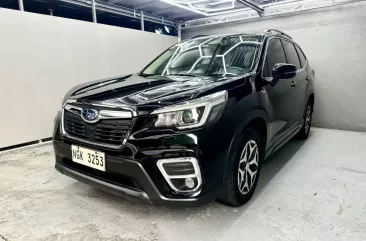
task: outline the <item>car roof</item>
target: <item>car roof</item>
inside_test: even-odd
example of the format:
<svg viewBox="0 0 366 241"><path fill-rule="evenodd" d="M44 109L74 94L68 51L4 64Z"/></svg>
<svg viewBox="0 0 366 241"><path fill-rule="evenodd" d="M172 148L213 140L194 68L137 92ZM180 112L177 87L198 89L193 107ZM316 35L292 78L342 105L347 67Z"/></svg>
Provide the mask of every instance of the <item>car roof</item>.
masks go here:
<svg viewBox="0 0 366 241"><path fill-rule="evenodd" d="M263 36L263 42L266 37L275 36L279 36L288 39L293 39L289 35L279 30L275 29L267 28L269 29L265 29L263 32L257 33L231 33L227 34L209 35L196 35L188 39L181 42L185 42L191 40L205 39L209 38L226 37L232 37L245 35L248 36Z"/></svg>

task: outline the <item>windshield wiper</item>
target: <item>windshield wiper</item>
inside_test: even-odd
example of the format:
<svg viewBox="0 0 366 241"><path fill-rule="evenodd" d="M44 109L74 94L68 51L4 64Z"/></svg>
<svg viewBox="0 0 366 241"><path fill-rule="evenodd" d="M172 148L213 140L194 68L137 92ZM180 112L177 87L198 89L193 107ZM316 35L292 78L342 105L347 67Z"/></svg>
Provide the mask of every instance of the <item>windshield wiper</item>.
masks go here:
<svg viewBox="0 0 366 241"><path fill-rule="evenodd" d="M162 76L159 74L146 74L141 73L138 75L144 77L157 76Z"/></svg>
<svg viewBox="0 0 366 241"><path fill-rule="evenodd" d="M172 74L167 76L186 76L193 77L197 77L200 75L186 74Z"/></svg>
<svg viewBox="0 0 366 241"><path fill-rule="evenodd" d="M193 77L197 77L200 75L186 74L170 74L166 75L156 74L144 74L140 73L142 74L138 74L143 77L158 76L166 76L164 77L173 76L186 76Z"/></svg>

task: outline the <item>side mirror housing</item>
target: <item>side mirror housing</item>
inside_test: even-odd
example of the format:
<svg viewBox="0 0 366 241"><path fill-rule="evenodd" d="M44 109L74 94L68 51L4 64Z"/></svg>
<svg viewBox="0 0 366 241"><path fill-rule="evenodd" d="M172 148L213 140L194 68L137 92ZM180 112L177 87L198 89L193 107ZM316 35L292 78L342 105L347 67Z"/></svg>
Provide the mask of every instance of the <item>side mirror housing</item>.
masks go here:
<svg viewBox="0 0 366 241"><path fill-rule="evenodd" d="M278 63L273 67L272 74L273 78L271 82L272 86L273 86L281 79L288 79L293 78L295 77L297 73L296 74L297 69L295 65L290 64L286 64Z"/></svg>

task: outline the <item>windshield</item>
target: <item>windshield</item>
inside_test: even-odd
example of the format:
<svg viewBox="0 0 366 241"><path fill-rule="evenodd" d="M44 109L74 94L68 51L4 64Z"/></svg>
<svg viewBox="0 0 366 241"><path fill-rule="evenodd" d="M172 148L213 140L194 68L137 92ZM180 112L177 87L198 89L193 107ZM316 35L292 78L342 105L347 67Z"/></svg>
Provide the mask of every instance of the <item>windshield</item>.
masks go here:
<svg viewBox="0 0 366 241"><path fill-rule="evenodd" d="M189 40L175 45L164 52L144 69L141 74L146 75L207 75L212 76L241 75L252 71L256 64L262 37L250 35L238 35L234 36L226 36L209 37Z"/></svg>

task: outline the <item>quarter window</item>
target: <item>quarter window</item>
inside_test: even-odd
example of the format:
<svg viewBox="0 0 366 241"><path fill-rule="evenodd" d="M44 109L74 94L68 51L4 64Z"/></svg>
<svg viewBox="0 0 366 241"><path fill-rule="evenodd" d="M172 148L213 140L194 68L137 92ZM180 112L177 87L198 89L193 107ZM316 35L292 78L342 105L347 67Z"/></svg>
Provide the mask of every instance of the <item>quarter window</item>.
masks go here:
<svg viewBox="0 0 366 241"><path fill-rule="evenodd" d="M306 63L306 58L304 54L301 49L297 46L295 45L298 55L300 59L301 65L301 67L304 67Z"/></svg>
<svg viewBox="0 0 366 241"><path fill-rule="evenodd" d="M265 68L263 72L263 76L266 77L272 77L272 71L274 66L278 63L287 63L286 58L283 47L281 43L280 39L274 38L275 39L271 39L268 45L267 52L266 60L265 64Z"/></svg>
<svg viewBox="0 0 366 241"><path fill-rule="evenodd" d="M287 61L290 64L295 65L297 69L301 69L301 67L298 55L296 50L293 44L292 43L285 40L282 41L285 51L286 51Z"/></svg>

